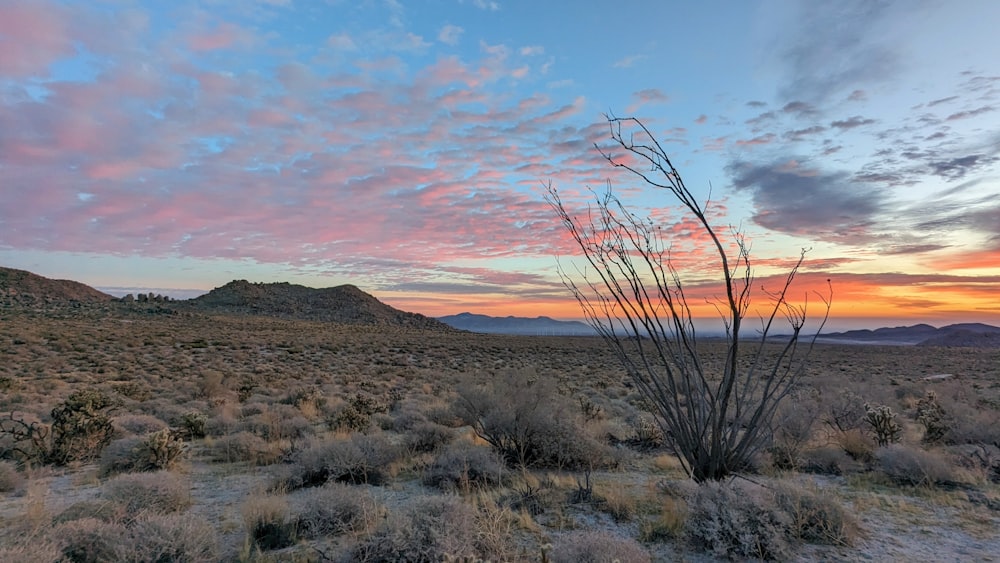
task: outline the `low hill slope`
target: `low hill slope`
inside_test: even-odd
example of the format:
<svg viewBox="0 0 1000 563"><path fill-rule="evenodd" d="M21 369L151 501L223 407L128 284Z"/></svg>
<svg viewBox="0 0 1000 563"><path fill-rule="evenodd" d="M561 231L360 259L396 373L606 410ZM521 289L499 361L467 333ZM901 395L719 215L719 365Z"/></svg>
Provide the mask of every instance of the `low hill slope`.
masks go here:
<svg viewBox="0 0 1000 563"><path fill-rule="evenodd" d="M24 270L0 267L0 301L6 304L29 304L70 302L99 303L113 301L113 297L84 284L75 281L50 279Z"/></svg>
<svg viewBox="0 0 1000 563"><path fill-rule="evenodd" d="M245 280L236 280L196 298L182 302L199 311L268 316L283 318L354 324L402 326L435 330L454 330L443 323L423 315L401 311L383 303L371 295L351 285L317 289L289 283L252 283Z"/></svg>
<svg viewBox="0 0 1000 563"><path fill-rule="evenodd" d="M509 316L505 317L495 317L465 312L455 315L451 315L437 318L441 321L455 328L472 332L502 334L527 335L596 335L594 329L585 323L573 321L561 321L543 316L531 318Z"/></svg>

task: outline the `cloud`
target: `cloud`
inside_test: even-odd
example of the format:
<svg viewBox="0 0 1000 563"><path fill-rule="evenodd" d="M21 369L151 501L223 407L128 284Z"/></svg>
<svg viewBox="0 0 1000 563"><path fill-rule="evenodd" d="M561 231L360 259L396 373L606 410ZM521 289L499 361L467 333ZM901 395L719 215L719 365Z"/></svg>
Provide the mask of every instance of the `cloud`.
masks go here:
<svg viewBox="0 0 1000 563"><path fill-rule="evenodd" d="M761 165L737 161L726 167L735 189L749 193L755 209L753 220L760 226L780 232L804 236L808 238L855 244L864 243L872 239L875 227L880 221L885 210L886 201L884 196L852 181L845 172L830 173L804 167L793 159Z"/></svg>
<svg viewBox="0 0 1000 563"><path fill-rule="evenodd" d="M645 58L645 55L630 55L620 59L613 63L613 68L630 68L634 66L637 62Z"/></svg>
<svg viewBox="0 0 1000 563"><path fill-rule="evenodd" d="M973 117L996 110L993 106L983 106L975 109L953 113L946 117L946 121L951 121Z"/></svg>
<svg viewBox="0 0 1000 563"><path fill-rule="evenodd" d="M489 0L472 0L472 4L476 7L482 10L491 11L498 11L501 7L499 3L495 1Z"/></svg>
<svg viewBox="0 0 1000 563"><path fill-rule="evenodd" d="M876 123L876 120L868 118L864 118L861 116L854 116L847 119L834 121L830 123L831 127L843 130L851 129Z"/></svg>
<svg viewBox="0 0 1000 563"><path fill-rule="evenodd" d="M8 77L22 77L40 74L47 74L48 66L54 61L75 55L74 36L71 30L71 12L64 5L43 0L11 0L0 4L0 75Z"/></svg>
<svg viewBox="0 0 1000 563"><path fill-rule="evenodd" d="M461 36L464 32L464 28L449 24L442 27L437 36L440 42L450 45L457 45Z"/></svg>
<svg viewBox="0 0 1000 563"><path fill-rule="evenodd" d="M543 46L537 45L531 46L524 46L519 49L519 53L523 56L536 56L544 54L545 50Z"/></svg>
<svg viewBox="0 0 1000 563"><path fill-rule="evenodd" d="M901 55L887 42L876 39L884 35L878 30L899 17L904 7L884 2L870 2L866 0L848 0L820 5L793 5L787 15L789 19L772 23L776 27L794 30L777 50L786 69L785 83L780 92L783 97L819 103L845 90L851 91L850 98L870 85L887 82L899 74Z"/></svg>
<svg viewBox="0 0 1000 563"><path fill-rule="evenodd" d="M953 158L945 161L931 161L928 164L933 174L952 180L961 179L971 172L976 171L993 164L999 160L997 157L991 157L980 154L976 154Z"/></svg>

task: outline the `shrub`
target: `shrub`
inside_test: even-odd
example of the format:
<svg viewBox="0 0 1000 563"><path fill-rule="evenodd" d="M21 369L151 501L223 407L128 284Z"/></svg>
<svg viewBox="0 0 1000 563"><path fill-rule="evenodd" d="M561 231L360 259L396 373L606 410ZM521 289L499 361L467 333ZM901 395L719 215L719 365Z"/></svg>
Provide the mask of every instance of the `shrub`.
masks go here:
<svg viewBox="0 0 1000 563"><path fill-rule="evenodd" d="M376 485L382 484L388 476L388 465L398 458L399 450L382 435L367 435L355 433L345 440L339 440L317 444L300 452L285 483L290 489L323 485L328 481L334 481L358 484L365 483Z"/></svg>
<svg viewBox="0 0 1000 563"><path fill-rule="evenodd" d="M892 443L898 442L902 433L902 426L896 421L897 415L890 407L884 405L872 406L866 403L864 422L868 424L874 433L876 441L879 446L885 446Z"/></svg>
<svg viewBox="0 0 1000 563"><path fill-rule="evenodd" d="M332 483L316 490L306 500L305 505L298 517L298 529L301 536L307 538L316 538L326 536L363 532L371 528L379 515L379 507L370 493L365 490L339 483Z"/></svg>
<svg viewBox="0 0 1000 563"><path fill-rule="evenodd" d="M192 411L182 415L178 423L178 425L181 436L188 440L196 439L205 437L207 433L208 417L203 413Z"/></svg>
<svg viewBox="0 0 1000 563"><path fill-rule="evenodd" d="M0 460L0 493L9 493L21 489L25 481L23 476L17 469L16 465L7 461Z"/></svg>
<svg viewBox="0 0 1000 563"><path fill-rule="evenodd" d="M192 503L189 484L178 476L165 470L152 473L133 473L116 476L103 485L101 495L109 501L123 505L128 515L133 516L145 511L162 514L185 511Z"/></svg>
<svg viewBox="0 0 1000 563"><path fill-rule="evenodd" d="M53 421L51 428L52 439L51 450L49 454L50 461L57 464L64 464L74 461L86 461L96 458L111 440L114 432L114 428L110 414L112 409L119 405L118 401L101 391L89 389L85 389L72 394L61 404L52 410L51 414Z"/></svg>
<svg viewBox="0 0 1000 563"><path fill-rule="evenodd" d="M53 536L58 538L63 558L66 562L81 563L100 563L108 561L114 561L126 535L127 531L121 524L110 523L94 518L83 518L64 523L55 528Z"/></svg>
<svg viewBox="0 0 1000 563"><path fill-rule="evenodd" d="M866 464L874 461L874 445L869 437L864 433L858 429L854 429L840 433L835 438L836 442L849 457L854 460Z"/></svg>
<svg viewBox="0 0 1000 563"><path fill-rule="evenodd" d="M328 423L331 429L361 432L367 430L371 423L372 416L377 413L386 413L389 409L389 405L366 394L357 393L348 404L332 416Z"/></svg>
<svg viewBox="0 0 1000 563"><path fill-rule="evenodd" d="M947 458L940 454L906 446L901 444L894 444L887 447L879 449L876 454L879 468L889 479L898 484L920 486L954 486L959 484L960 480L956 469Z"/></svg>
<svg viewBox="0 0 1000 563"><path fill-rule="evenodd" d="M925 396L918 401L916 411L917 420L923 427L925 432L922 440L926 443L934 443L942 441L949 431L949 423L944 409L938 400L934 391L928 391Z"/></svg>
<svg viewBox="0 0 1000 563"><path fill-rule="evenodd" d="M850 471L858 465L841 447L825 446L817 448L805 450L800 454L800 469L805 472L830 475L842 475Z"/></svg>
<svg viewBox="0 0 1000 563"><path fill-rule="evenodd" d="M639 528L641 541L668 541L682 537L687 517L687 505L682 499L667 495L663 500L656 515L653 519L641 522Z"/></svg>
<svg viewBox="0 0 1000 563"><path fill-rule="evenodd" d="M484 487L499 486L505 479L506 470L503 460L489 448L467 445L455 445L440 454L425 471L423 484L445 490L467 490L471 487Z"/></svg>
<svg viewBox="0 0 1000 563"><path fill-rule="evenodd" d="M257 465L270 465L280 461L283 454L281 449L276 444L268 442L253 433L243 431L230 435L224 436L213 441L209 451L212 460L221 463L244 462L251 462Z"/></svg>
<svg viewBox="0 0 1000 563"><path fill-rule="evenodd" d="M394 512L369 536L357 544L352 555L352 560L367 563L407 561L414 562L427 562L449 560L476 560L481 557L486 558L488 554L481 553L476 544L476 511L456 497L446 496L435 496L416 499L401 512Z"/></svg>
<svg viewBox="0 0 1000 563"><path fill-rule="evenodd" d="M812 543L849 546L854 544L860 530L857 519L851 514L834 498L821 492L783 483L777 490L775 498L778 506L790 516L790 529L793 536Z"/></svg>
<svg viewBox="0 0 1000 563"><path fill-rule="evenodd" d="M436 451L443 446L448 444L454 437L454 432L450 428L434 423L425 421L416 423L404 436L403 443L406 449L414 453L427 453Z"/></svg>
<svg viewBox="0 0 1000 563"><path fill-rule="evenodd" d="M172 562L199 563L211 563L219 561L219 548L214 527L208 522L198 517L176 514L143 514L130 526L126 539L119 546L114 560L124 563Z"/></svg>
<svg viewBox="0 0 1000 563"><path fill-rule="evenodd" d="M285 548L295 543L297 538L297 523L292 517L287 502L284 498L275 496L253 496L244 503L241 509L248 540L257 550L264 551Z"/></svg>
<svg viewBox="0 0 1000 563"><path fill-rule="evenodd" d="M786 535L788 517L777 509L771 500L735 484L703 483L689 501L689 510L685 535L695 548L710 552L716 556L740 559L783 560L789 555L789 546Z"/></svg>
<svg viewBox="0 0 1000 563"><path fill-rule="evenodd" d="M528 373L509 373L493 380L488 386L472 387L467 385L460 387L455 408L456 414L501 455L508 464L526 467L549 467L565 469L582 469L611 465L613 460L605 446L586 433L577 407L565 397L557 393L552 381L533 378Z"/></svg>
<svg viewBox="0 0 1000 563"><path fill-rule="evenodd" d="M817 415L818 409L814 401L804 396L792 396L789 401L783 403L775 417L772 441L769 451L773 466L778 469L787 470L797 469L800 463L802 451L810 439Z"/></svg>
<svg viewBox="0 0 1000 563"><path fill-rule="evenodd" d="M104 476L120 473L143 471L156 471L170 469L178 463L185 452L184 444L172 430L165 428L141 438L126 438L113 442L102 452L100 462L100 474Z"/></svg>
<svg viewBox="0 0 1000 563"><path fill-rule="evenodd" d="M606 530L576 530L559 536L553 541L551 559L553 563L645 563L652 561L649 552L640 545L635 539L618 536Z"/></svg>
<svg viewBox="0 0 1000 563"><path fill-rule="evenodd" d="M167 428L168 426L164 421L152 415L140 414L130 414L114 418L114 424L122 433L136 435L143 435L162 430Z"/></svg>

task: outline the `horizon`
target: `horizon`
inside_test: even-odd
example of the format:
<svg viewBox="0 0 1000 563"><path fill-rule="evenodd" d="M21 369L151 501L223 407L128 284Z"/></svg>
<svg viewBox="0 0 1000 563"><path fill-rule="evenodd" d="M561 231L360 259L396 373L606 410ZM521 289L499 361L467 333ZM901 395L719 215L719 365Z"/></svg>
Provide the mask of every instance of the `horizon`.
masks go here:
<svg viewBox="0 0 1000 563"><path fill-rule="evenodd" d="M992 23L1000 20L1000 3L982 0L951 4L851 1L818 6L787 0L669 5L573 3L573 17L566 18L566 4L497 0L384 1L321 4L299 0L196 1L115 3L62 0L8 0L0 8L0 264L100 288L202 293L236 279L325 287L352 283L393 307L434 317L467 312L487 315L579 319L579 308L558 277L557 259L572 272L579 253L542 196L549 181L574 211L584 212L591 188L600 191L608 180L631 210L654 218L668 237L697 316L711 319L718 286L709 280L713 260L690 221L660 194L608 165L594 147L610 148L604 113L641 118L661 142L722 236L733 226L747 233L758 285L775 288L803 248L810 249L792 291L797 298L833 286L832 322L944 325L965 322L1000 323L1000 55ZM626 25L617 27L605 17L609 5Z"/></svg>

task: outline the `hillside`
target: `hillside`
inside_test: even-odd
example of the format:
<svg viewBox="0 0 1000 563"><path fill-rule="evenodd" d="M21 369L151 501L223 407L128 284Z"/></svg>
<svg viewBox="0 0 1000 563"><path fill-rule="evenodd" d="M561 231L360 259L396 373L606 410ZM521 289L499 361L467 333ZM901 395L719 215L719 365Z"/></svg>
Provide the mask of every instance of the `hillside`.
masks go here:
<svg viewBox="0 0 1000 563"><path fill-rule="evenodd" d="M75 281L50 279L24 270L0 267L0 303L7 305L33 305L65 302L100 303L113 301L113 297L84 284Z"/></svg>
<svg viewBox="0 0 1000 563"><path fill-rule="evenodd" d="M464 312L459 314L441 317L437 319L457 329L481 333L523 335L595 335L595 331L588 325L580 322L572 321L560 321L544 316L532 318L508 316L504 317L495 317Z"/></svg>
<svg viewBox="0 0 1000 563"><path fill-rule="evenodd" d="M895 344L904 345L1000 348L1000 327L979 323L964 323L950 325L939 328L924 324L902 327L881 328L874 330L855 330L838 333L821 334L821 340L830 342L872 344Z"/></svg>
<svg viewBox="0 0 1000 563"><path fill-rule="evenodd" d="M435 330L453 330L445 324L419 314L401 311L383 303L353 285L316 289L289 283L252 283L245 280L235 280L206 294L190 300L178 303L200 311L267 316L282 318L354 324L403 326Z"/></svg>

